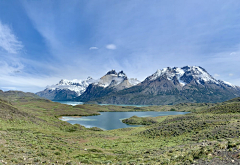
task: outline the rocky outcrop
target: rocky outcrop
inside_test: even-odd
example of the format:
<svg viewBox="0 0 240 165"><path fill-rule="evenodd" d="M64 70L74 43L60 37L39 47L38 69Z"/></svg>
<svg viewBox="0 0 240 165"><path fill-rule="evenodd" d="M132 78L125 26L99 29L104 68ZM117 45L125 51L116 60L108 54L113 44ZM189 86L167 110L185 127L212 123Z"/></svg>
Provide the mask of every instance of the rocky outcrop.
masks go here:
<svg viewBox="0 0 240 165"><path fill-rule="evenodd" d="M121 90L129 88L135 85L137 81L140 83L137 79L131 79L133 83L131 84L128 80L127 76L126 75L123 71L118 72L118 73L114 70L110 70L112 71L107 72L107 74L100 78L100 80L96 83L89 85L85 92L80 96L73 100L84 102L94 100L116 92Z"/></svg>

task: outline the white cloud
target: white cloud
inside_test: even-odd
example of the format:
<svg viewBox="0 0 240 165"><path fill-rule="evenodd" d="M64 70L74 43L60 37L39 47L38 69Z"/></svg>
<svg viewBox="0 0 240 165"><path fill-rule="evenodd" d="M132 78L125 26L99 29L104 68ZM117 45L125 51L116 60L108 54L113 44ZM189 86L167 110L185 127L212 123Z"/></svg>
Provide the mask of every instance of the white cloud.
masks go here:
<svg viewBox="0 0 240 165"><path fill-rule="evenodd" d="M95 47L90 47L89 50L97 50L99 48Z"/></svg>
<svg viewBox="0 0 240 165"><path fill-rule="evenodd" d="M218 74L214 74L214 77L219 77L221 75Z"/></svg>
<svg viewBox="0 0 240 165"><path fill-rule="evenodd" d="M0 47L7 51L9 53L15 54L20 50L23 48L22 42L20 40L19 42L16 36L15 36L9 26L5 24L2 24L0 20Z"/></svg>
<svg viewBox="0 0 240 165"><path fill-rule="evenodd" d="M14 74L16 75L2 75L0 78L0 90L18 90L28 92L37 92L41 90L44 90L47 85L51 84L55 84L61 79L58 77L53 77L41 76L37 76L33 77L33 76L28 74L18 75Z"/></svg>
<svg viewBox="0 0 240 165"><path fill-rule="evenodd" d="M112 44L108 44L107 46L106 44L106 48L111 50L115 50L116 49L116 45Z"/></svg>
<svg viewBox="0 0 240 165"><path fill-rule="evenodd" d="M230 55L236 55L236 52L231 52Z"/></svg>
<svg viewBox="0 0 240 165"><path fill-rule="evenodd" d="M12 61L9 63L5 61L0 61L0 73L2 76L5 75L9 75L17 73L18 73L22 72L20 71L24 69L24 65L22 63L10 58Z"/></svg>
<svg viewBox="0 0 240 165"><path fill-rule="evenodd" d="M229 76L233 76L232 72L231 74L230 72Z"/></svg>
<svg viewBox="0 0 240 165"><path fill-rule="evenodd" d="M0 58L0 90L5 90L3 91L10 90L18 90L28 92L37 92L44 89L48 85L57 83L63 77L57 76L47 76L39 74L33 74L24 72L27 71L25 70L31 71L19 60L15 58L10 58L3 61L2 62ZM35 64L33 65L41 65L36 62L33 61L31 62ZM54 70L51 65L49 69L50 70ZM41 66L37 66L40 67L41 69Z"/></svg>

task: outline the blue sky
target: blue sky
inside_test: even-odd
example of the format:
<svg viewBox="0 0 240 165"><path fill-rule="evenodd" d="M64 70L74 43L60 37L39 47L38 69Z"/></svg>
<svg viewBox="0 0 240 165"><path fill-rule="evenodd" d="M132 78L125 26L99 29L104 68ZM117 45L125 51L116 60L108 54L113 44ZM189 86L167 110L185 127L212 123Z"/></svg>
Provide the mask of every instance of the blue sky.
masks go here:
<svg viewBox="0 0 240 165"><path fill-rule="evenodd" d="M181 67L187 65L193 65L202 66L214 77L240 86L239 66L240 60L240 0L213 0L203 1L187 0L183 1L173 0L93 0L46 0L38 1L30 0L18 1L10 0L6 1L0 0L0 90L18 90L34 92L42 90L48 85L56 84L61 79L85 79L89 76L97 79L104 75L108 70L114 69L118 71L123 70L128 76L142 80L156 71L165 67Z"/></svg>

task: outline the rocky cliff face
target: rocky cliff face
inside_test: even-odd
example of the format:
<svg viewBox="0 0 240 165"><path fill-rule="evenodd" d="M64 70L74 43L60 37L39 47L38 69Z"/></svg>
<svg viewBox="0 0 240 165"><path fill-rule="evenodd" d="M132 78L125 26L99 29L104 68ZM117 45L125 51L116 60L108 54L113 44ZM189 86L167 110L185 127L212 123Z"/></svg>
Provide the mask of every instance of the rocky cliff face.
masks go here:
<svg viewBox="0 0 240 165"><path fill-rule="evenodd" d="M141 82L136 79L133 79L133 78L129 81L126 75L123 71L118 72L118 73L114 70L110 70L112 71L107 72L107 74L102 77L101 77L99 81L88 86L88 87L84 93L75 99L73 100L78 101L80 101L84 102L96 99L102 97L103 97L111 93L114 93L121 90L129 88Z"/></svg>

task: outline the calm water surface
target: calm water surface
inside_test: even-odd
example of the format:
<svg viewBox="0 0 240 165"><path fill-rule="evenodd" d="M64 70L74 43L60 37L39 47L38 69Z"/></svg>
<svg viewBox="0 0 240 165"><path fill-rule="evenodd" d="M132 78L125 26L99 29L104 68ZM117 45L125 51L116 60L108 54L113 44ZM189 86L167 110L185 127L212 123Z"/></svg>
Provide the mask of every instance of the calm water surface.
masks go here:
<svg viewBox="0 0 240 165"><path fill-rule="evenodd" d="M73 106L78 105L84 104L84 102L80 102L70 101L55 101L53 102L58 102L62 104L73 105ZM141 107L145 107L150 105L133 105L119 104L98 104L101 105L109 105L124 106L128 106Z"/></svg>
<svg viewBox="0 0 240 165"><path fill-rule="evenodd" d="M69 117L65 116L60 120L66 121L72 124L79 124L84 126L88 128L93 127L98 127L105 130L109 130L122 128L131 127L136 127L138 126L128 125L122 122L122 120L126 118L128 118L135 115L139 117L154 117L158 116L175 115L186 114L190 112L177 112L173 111L161 112L148 111L146 112L103 112L99 113L102 114L97 116L77 117Z"/></svg>
<svg viewBox="0 0 240 165"><path fill-rule="evenodd" d="M68 101L52 101L54 102L58 102L62 104L73 105L73 106L78 105L80 105L84 103L82 102Z"/></svg>

